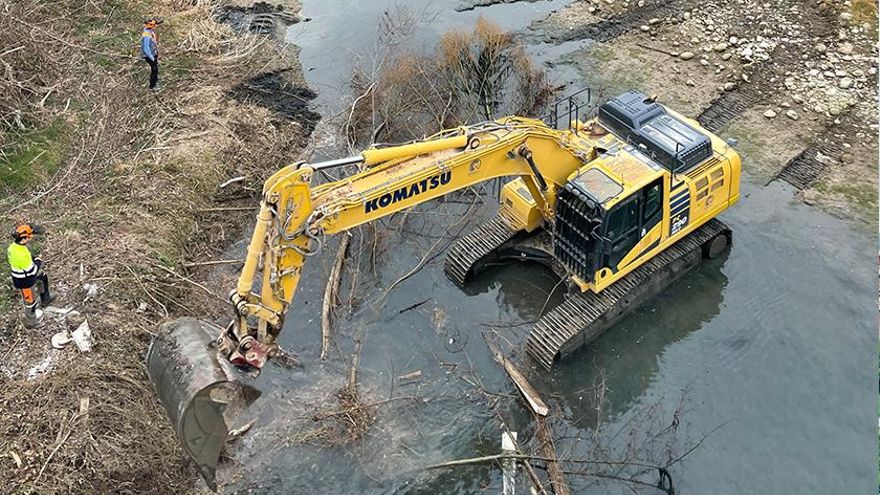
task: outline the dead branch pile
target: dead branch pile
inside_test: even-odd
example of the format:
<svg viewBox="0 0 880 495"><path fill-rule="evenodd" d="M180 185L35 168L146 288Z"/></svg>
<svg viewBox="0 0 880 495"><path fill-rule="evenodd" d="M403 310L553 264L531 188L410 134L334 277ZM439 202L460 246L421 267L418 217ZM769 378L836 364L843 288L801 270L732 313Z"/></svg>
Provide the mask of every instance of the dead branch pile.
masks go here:
<svg viewBox="0 0 880 495"><path fill-rule="evenodd" d="M140 12L133 2L22 1L6 4L0 11L0 208L4 213L2 231L14 220L29 219L45 225L49 233L41 252L60 296L55 305L77 309L88 319L96 342L93 353L79 354L72 348L52 352L47 339L65 323L49 321L43 329L27 331L18 322L18 302L3 282L0 294L0 352L5 354L0 402L0 458L4 463L0 480L6 492L73 493L165 493L185 491L195 477L148 382L142 361L147 342L162 320L179 316L221 317L227 311L224 303L196 287L203 274L182 272L184 261L214 259L220 250L241 239L252 216L249 211L212 211L211 207L240 207L254 203L264 177L294 159L314 123L284 116L249 99L236 99L231 95L232 86L291 65L275 47L215 24L209 3L169 0L152 4L153 12ZM157 96L147 92L145 66L137 57L143 17L160 14L166 20L159 30L163 89ZM45 373L28 376L28 370L45 358L49 364ZM284 74L290 84L304 86L294 70ZM241 175L246 179L221 189L218 185ZM93 295L86 284L99 288Z"/></svg>
<svg viewBox="0 0 880 495"><path fill-rule="evenodd" d="M511 114L532 116L552 98L553 91L543 71L534 66L524 51L522 43L490 22L480 18L472 32L450 31L443 35L433 55L423 55L405 48L398 38L380 36L380 40L390 39L381 49L378 60L373 68L358 67L352 77L351 84L355 96L346 130L350 143L363 145L374 142L406 140L432 134L438 130L477 121L488 120ZM385 24L395 27L398 33L411 17L407 10L393 14L386 14Z"/></svg>

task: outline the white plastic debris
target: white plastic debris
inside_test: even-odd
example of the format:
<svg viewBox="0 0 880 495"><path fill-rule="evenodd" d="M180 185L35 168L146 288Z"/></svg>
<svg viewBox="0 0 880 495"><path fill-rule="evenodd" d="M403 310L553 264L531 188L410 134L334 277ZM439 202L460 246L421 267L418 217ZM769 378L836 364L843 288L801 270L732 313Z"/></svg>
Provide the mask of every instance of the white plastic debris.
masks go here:
<svg viewBox="0 0 880 495"><path fill-rule="evenodd" d="M44 311L48 314L56 315L65 316L72 312L74 310L71 308L61 308L53 306L44 307Z"/></svg>
<svg viewBox="0 0 880 495"><path fill-rule="evenodd" d="M91 332L87 319L72 333L72 339L81 352L90 352L92 348L92 339Z"/></svg>
<svg viewBox="0 0 880 495"><path fill-rule="evenodd" d="M83 283L83 288L86 293L85 300L93 299L97 296L98 292L98 285L93 283Z"/></svg>
<svg viewBox="0 0 880 495"><path fill-rule="evenodd" d="M28 370L27 375L30 380L41 374L45 373L51 369L53 364L53 355L54 351L51 351L41 362L35 365Z"/></svg>
<svg viewBox="0 0 880 495"><path fill-rule="evenodd" d="M55 333L51 338L51 343L54 349L62 349L68 345L72 340L70 333L66 330L59 332Z"/></svg>

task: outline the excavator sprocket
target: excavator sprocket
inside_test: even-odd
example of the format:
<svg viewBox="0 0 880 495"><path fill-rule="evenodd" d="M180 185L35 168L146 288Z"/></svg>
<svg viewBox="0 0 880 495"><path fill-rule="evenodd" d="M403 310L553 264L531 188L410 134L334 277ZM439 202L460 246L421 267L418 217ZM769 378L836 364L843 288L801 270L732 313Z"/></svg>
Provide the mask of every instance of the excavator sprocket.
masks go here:
<svg viewBox="0 0 880 495"><path fill-rule="evenodd" d="M196 464L203 478L212 490L216 490L216 470L220 455L229 433L229 424L234 417L259 397L260 391L249 385L230 378L236 376L228 363L220 359L213 343L220 330L215 327L194 318L180 318L164 325L153 340L146 354L146 362L148 374L159 398L167 412L177 435L186 453Z"/></svg>

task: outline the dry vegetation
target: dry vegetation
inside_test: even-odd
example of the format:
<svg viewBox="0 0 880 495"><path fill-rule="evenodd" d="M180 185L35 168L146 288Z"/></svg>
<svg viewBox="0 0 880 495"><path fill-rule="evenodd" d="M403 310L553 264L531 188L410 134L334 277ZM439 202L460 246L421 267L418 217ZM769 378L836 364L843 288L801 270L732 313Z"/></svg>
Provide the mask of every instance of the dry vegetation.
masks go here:
<svg viewBox="0 0 880 495"><path fill-rule="evenodd" d="M4 491L51 493L163 493L185 491L195 476L185 461L165 415L148 384L142 360L151 332L165 319L182 315L220 316L225 310L221 297L195 285L202 274L185 272L182 262L207 260L241 237L252 215L243 206L252 205L264 177L276 168L294 160L317 116L307 111L309 92L302 88L297 69L284 71L291 63L265 38L236 34L213 19L211 2L169 0L148 5L126 0L90 2L27 0L4 5L0 15L0 186L4 230L15 220L26 219L44 224L50 233L40 249L58 293L57 306L76 309L89 321L96 343L93 353L81 354L73 347L53 352L48 336L73 321L49 320L43 328L28 331L20 325L17 296L4 284L0 296L3 391L0 395L0 454ZM146 67L137 57L142 17L157 14L166 18L159 31L163 90L157 96L146 91ZM291 88L293 103L271 106L255 97L266 89L248 85L252 78L275 89ZM28 370L45 359L50 360L47 371L28 378ZM217 185L239 175L245 179L222 189ZM88 297L83 284L97 284L97 296ZM267 82L255 75L277 74Z"/></svg>
<svg viewBox="0 0 880 495"><path fill-rule="evenodd" d="M400 39L406 37L415 18L407 8L400 8L384 18L380 26L381 47L374 68L358 68L352 76L352 89L356 96L346 128L349 141L363 145L379 141L412 139L432 134L438 130L495 118L510 114L533 115L552 97L553 92L542 70L533 66L520 41L490 22L480 18L473 31L451 31L443 34L434 55L424 55L407 49Z"/></svg>

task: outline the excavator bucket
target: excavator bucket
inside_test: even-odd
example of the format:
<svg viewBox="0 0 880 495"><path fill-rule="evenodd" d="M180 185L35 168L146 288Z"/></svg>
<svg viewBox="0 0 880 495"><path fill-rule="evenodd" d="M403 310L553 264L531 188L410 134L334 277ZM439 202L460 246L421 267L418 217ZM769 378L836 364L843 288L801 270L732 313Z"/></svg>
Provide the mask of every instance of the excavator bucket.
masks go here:
<svg viewBox="0 0 880 495"><path fill-rule="evenodd" d="M252 386L234 380L235 372L229 364L222 364L212 343L220 330L195 318L181 318L164 325L153 340L147 352L146 363L148 374L158 396L169 416L178 437L186 453L196 464L203 478L212 490L216 490L215 474L220 455L228 435L230 421L260 396L260 392Z"/></svg>

